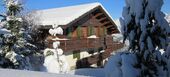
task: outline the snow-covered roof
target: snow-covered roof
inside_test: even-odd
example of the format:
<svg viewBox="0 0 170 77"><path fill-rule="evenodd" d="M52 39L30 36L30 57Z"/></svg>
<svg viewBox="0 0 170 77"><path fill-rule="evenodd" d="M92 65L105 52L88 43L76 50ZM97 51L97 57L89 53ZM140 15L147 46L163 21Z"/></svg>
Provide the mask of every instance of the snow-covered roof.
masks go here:
<svg viewBox="0 0 170 77"><path fill-rule="evenodd" d="M116 25L118 30L121 32L121 25L119 19L115 19L114 22Z"/></svg>
<svg viewBox="0 0 170 77"><path fill-rule="evenodd" d="M165 19L167 20L170 25L170 14L168 15L166 15Z"/></svg>
<svg viewBox="0 0 170 77"><path fill-rule="evenodd" d="M78 18L84 14L96 8L96 7L100 7L98 6L102 7L102 8L110 18L111 20L112 22L113 20L112 18L109 14L101 4L97 2L93 3L91 3L78 5L65 7L57 8L42 10L37 11L35 12L40 18L39 17L39 22L37 22L41 25L66 25L71 22Z"/></svg>

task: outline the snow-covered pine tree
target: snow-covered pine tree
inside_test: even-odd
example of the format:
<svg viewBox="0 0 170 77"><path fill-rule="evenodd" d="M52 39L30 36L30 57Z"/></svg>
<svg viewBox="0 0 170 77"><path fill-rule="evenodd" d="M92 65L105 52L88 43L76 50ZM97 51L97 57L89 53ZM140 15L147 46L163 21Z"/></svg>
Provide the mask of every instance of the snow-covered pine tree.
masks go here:
<svg viewBox="0 0 170 77"><path fill-rule="evenodd" d="M138 64L136 67L136 68L141 69L141 77L165 77L167 76L166 69L166 65L165 61L162 56L159 50L162 49L164 49L165 50L168 44L168 35L170 32L170 28L167 21L164 18L165 16L163 12L161 12L161 8L163 4L163 0L124 0L126 1L126 5L123 9L123 14L122 12L123 18L120 18L120 21L122 26L122 30L124 37L124 42L127 38L128 39L130 44L129 47L129 51L137 55L138 60Z"/></svg>
<svg viewBox="0 0 170 77"><path fill-rule="evenodd" d="M23 26L23 21L21 17L20 18L20 13L23 8L23 6L20 0L4 0L4 4L6 9L6 13L7 14L3 15L3 19L4 18L2 22L6 22L5 23L3 26L3 28L7 29L10 33L6 34L1 34L1 38L0 36L2 43L0 45L1 52L0 53L0 66L3 68L9 68L20 69L31 70L31 64L29 62L30 58L30 54L31 54L35 53L36 47L35 45L31 44L29 40L32 39L30 35L28 33L28 29L25 29Z"/></svg>

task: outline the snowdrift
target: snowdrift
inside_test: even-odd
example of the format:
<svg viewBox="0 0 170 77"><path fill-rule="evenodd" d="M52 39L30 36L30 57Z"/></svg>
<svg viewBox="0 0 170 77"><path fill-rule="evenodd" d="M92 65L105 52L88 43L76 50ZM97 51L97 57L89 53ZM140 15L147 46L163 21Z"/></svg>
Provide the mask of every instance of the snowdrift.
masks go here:
<svg viewBox="0 0 170 77"><path fill-rule="evenodd" d="M89 77L87 76L74 75L66 74L55 74L51 73L39 72L32 71L20 70L6 69L0 69L0 77Z"/></svg>

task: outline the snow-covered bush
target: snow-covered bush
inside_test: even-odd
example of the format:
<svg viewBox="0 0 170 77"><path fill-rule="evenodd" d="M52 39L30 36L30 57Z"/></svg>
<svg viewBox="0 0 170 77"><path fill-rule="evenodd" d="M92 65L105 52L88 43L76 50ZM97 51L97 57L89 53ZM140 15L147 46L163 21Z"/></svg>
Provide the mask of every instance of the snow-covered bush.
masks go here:
<svg viewBox="0 0 170 77"><path fill-rule="evenodd" d="M56 36L58 34L63 35L63 29L62 28L57 26L58 25L54 25L52 30L51 28L49 31L49 32L52 36Z"/></svg>
<svg viewBox="0 0 170 77"><path fill-rule="evenodd" d="M63 50L59 48L58 49L59 43L58 41L57 41L53 43L53 48L56 48L54 49L50 49L48 48L44 50L44 55L45 57L44 64L43 64L46 69L44 71L52 73L67 73L69 69L68 67L69 67L67 62L65 58L65 55L63 54Z"/></svg>
<svg viewBox="0 0 170 77"><path fill-rule="evenodd" d="M168 43L168 35L170 32L170 28L168 23L164 18L165 16L163 12L161 12L161 8L163 4L163 0L138 0L140 1L132 0L126 0L126 5L123 10L123 18L119 19L121 20L121 24L123 27L124 33L123 31L124 36L124 40L128 39L130 43L129 48L129 50L137 54L139 62L140 64L141 62L141 74L145 76L158 76L161 74L156 70L160 67L165 67L165 65L162 58L160 53L159 50L162 49L166 50ZM167 72L166 71L166 70L162 69L162 71ZM162 74L164 72L160 73Z"/></svg>
<svg viewBox="0 0 170 77"><path fill-rule="evenodd" d="M167 72L170 68L167 68L167 58L162 55L161 56L160 49L162 49L166 51L169 41L168 40L168 34L170 34L170 28L168 23L165 19L165 16L163 12L161 12L161 8L163 4L163 0L124 0L126 1L126 5L123 9L123 18L120 18L122 29L121 28L124 37L123 41L129 40L129 44L128 53L123 53L119 59L116 59L119 54L114 55L116 56L111 57L109 61L112 61L112 66L110 65L112 68L112 73L106 73L106 76L115 77L168 77L168 73ZM108 65L111 64L110 62L108 62L108 63L105 68L107 69ZM118 63L117 60L119 61L119 64L114 64L113 62ZM117 76L113 75L117 73Z"/></svg>
<svg viewBox="0 0 170 77"><path fill-rule="evenodd" d="M57 61L56 51L53 49L51 49L47 50L47 48L44 52L45 57L44 64L43 64L46 70L44 70L44 71L52 73L60 73L59 64Z"/></svg>
<svg viewBox="0 0 170 77"><path fill-rule="evenodd" d="M105 66L104 71L105 69L105 77L136 77L140 76L140 70L133 67L137 65L137 59L135 54L128 53L124 52L119 52L121 53L117 53L116 55L110 57L108 62Z"/></svg>
<svg viewBox="0 0 170 77"><path fill-rule="evenodd" d="M55 49L51 49L47 48L44 50L45 61L44 59L44 64L43 64L46 69L45 71L47 72L54 73L67 73L69 69L69 66L66 59L64 53L63 55L63 51L60 47L59 49L60 43L59 41L55 41L54 43L53 41L53 48ZM57 26L58 25L53 25L53 28L55 29L50 29L49 32L52 36L56 36L56 34L60 34L61 35L63 34L63 30L62 28ZM57 38L59 39L60 38L56 37Z"/></svg>

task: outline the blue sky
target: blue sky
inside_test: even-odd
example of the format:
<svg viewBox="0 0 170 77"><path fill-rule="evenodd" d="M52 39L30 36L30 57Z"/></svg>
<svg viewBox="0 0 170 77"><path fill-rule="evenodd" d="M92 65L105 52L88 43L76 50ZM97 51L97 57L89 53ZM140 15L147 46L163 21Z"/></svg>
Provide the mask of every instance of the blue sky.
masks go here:
<svg viewBox="0 0 170 77"><path fill-rule="evenodd" d="M95 2L100 2L107 10L111 15L114 18L112 19L116 19L122 16L122 9L125 4L124 0L24 0L25 6L26 8L25 9L29 11L34 10L46 9L50 8L54 8L67 6L81 4ZM166 13L170 14L170 0L164 0L164 4L162 8L162 11ZM1 6L0 7L0 12L4 11L3 10ZM2 0L0 0L0 5L1 5L2 5Z"/></svg>

